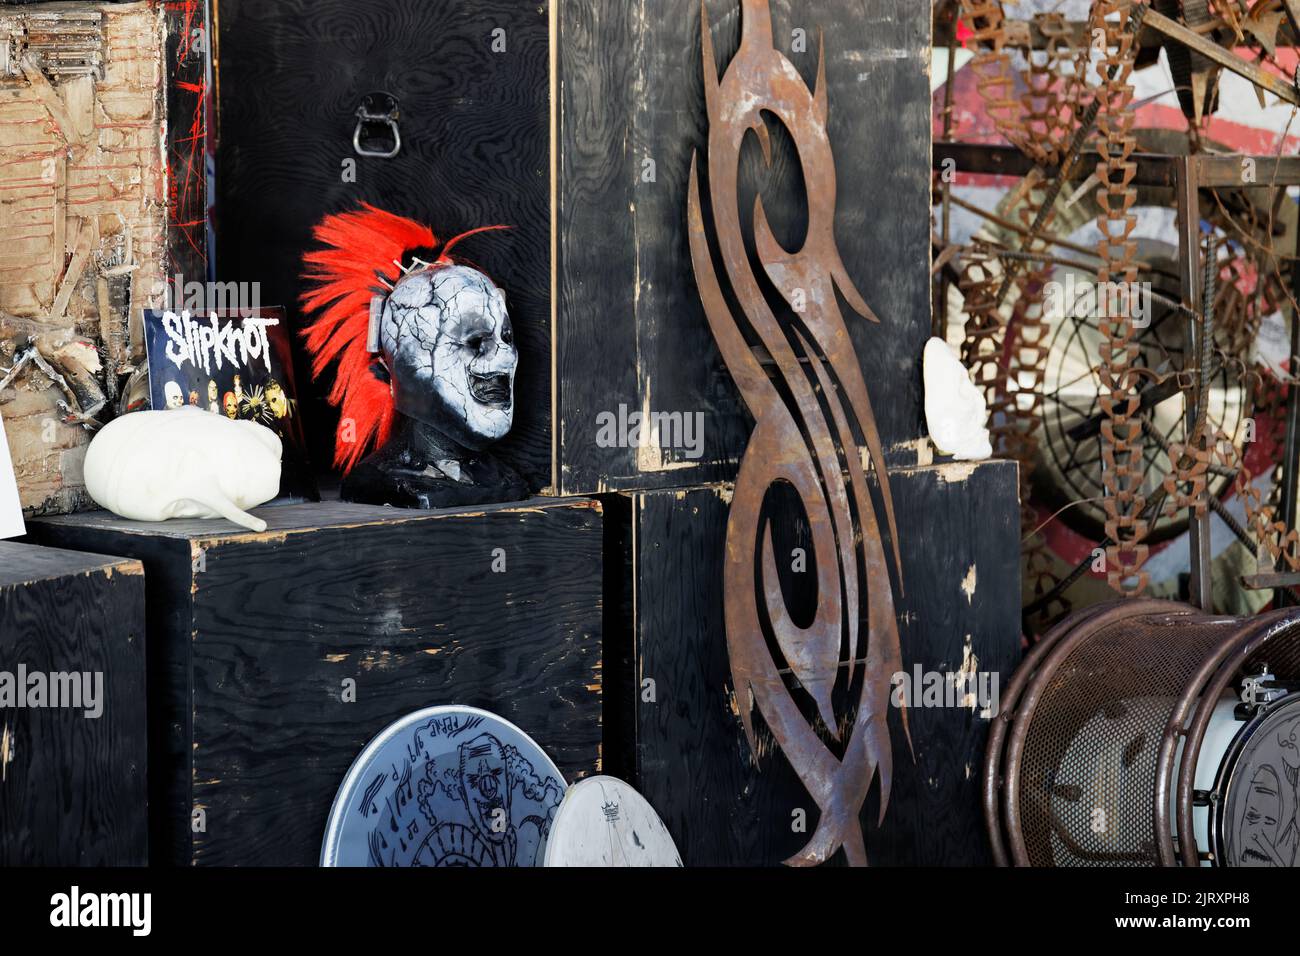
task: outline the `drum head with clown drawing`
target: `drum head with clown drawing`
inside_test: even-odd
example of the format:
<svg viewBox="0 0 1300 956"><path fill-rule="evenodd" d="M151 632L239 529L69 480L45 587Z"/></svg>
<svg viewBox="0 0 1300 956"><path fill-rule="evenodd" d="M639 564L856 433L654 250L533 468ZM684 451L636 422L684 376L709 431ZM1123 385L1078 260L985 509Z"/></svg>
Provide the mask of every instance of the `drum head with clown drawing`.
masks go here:
<svg viewBox="0 0 1300 956"><path fill-rule="evenodd" d="M1220 865L1255 867L1300 867L1300 694L1291 694L1262 710L1238 735L1223 762L1215 788L1222 796L1212 804L1211 817L1214 831L1216 860Z"/></svg>
<svg viewBox="0 0 1300 956"><path fill-rule="evenodd" d="M357 866L500 867L541 865L545 844L567 785L562 775L542 749L518 727L488 712L469 707L441 706L418 711L392 724L366 746L345 777L331 810L321 856L321 866Z"/></svg>

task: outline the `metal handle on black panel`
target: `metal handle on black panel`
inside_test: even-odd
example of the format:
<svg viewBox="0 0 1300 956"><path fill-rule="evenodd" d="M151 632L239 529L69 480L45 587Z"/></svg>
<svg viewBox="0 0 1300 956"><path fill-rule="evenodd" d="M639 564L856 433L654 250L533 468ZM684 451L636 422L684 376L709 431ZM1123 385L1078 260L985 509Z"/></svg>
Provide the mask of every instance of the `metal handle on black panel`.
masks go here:
<svg viewBox="0 0 1300 956"><path fill-rule="evenodd" d="M402 144L401 136L397 121L400 115L396 98L386 92L370 93L363 100L356 112L357 122L353 137L354 151L361 156L371 158L393 158L400 152ZM361 141L363 129L367 124L387 126L392 135L393 143L391 150L381 151L363 148Z"/></svg>

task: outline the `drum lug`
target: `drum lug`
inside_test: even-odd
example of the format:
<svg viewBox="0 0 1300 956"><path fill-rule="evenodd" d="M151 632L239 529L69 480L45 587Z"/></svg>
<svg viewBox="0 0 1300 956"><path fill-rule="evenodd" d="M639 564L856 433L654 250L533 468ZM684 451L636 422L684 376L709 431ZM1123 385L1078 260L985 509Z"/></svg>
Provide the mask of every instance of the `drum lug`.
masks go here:
<svg viewBox="0 0 1300 956"><path fill-rule="evenodd" d="M1262 662L1256 667L1257 673L1243 678L1241 688L1241 702L1235 709L1236 719L1244 721L1252 719L1257 713L1288 694L1294 688L1293 682L1279 681L1269 670L1268 664Z"/></svg>
<svg viewBox="0 0 1300 956"><path fill-rule="evenodd" d="M1192 801L1193 805L1199 807L1208 807L1213 803L1217 803L1219 798L1217 792L1196 789L1193 790Z"/></svg>

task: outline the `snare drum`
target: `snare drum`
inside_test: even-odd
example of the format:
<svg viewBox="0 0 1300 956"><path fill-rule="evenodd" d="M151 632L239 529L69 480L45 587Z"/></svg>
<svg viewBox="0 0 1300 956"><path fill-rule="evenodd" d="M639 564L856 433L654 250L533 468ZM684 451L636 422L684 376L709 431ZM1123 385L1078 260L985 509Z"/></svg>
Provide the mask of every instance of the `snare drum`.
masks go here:
<svg viewBox="0 0 1300 956"><path fill-rule="evenodd" d="M1216 616L1169 602L1139 599L1086 609L1065 620L1033 648L1002 696L1002 711L991 726L984 770L984 811L994 858L1000 864L1043 866L1116 866L1155 865L1300 866L1297 777L1300 763L1300 609L1290 608L1246 619Z"/></svg>

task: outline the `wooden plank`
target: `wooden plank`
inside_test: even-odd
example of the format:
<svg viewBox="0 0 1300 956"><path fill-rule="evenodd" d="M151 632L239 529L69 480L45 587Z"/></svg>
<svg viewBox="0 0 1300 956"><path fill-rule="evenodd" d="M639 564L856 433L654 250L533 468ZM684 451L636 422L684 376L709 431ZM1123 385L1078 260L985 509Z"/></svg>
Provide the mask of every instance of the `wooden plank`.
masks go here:
<svg viewBox="0 0 1300 956"><path fill-rule="evenodd" d="M558 507L574 507L574 502L538 496L526 501L506 505L478 506L434 510L400 509L327 500L315 503L271 505L252 509L252 513L266 521L268 529L259 535L222 520L200 519L173 519L162 522L134 521L103 510L43 519L42 526L75 534L101 533L108 537L119 535L157 540L211 544L234 543L241 540L256 540L260 537L311 534L323 529L398 525L410 526L457 516L474 516L492 512L524 513Z"/></svg>
<svg viewBox="0 0 1300 956"><path fill-rule="evenodd" d="M207 224L209 209L207 163L208 140L207 89L211 45L206 0L175 0L164 5L165 31L164 70L167 117L165 150L167 171L167 226L164 279L171 283L178 274L186 282L205 282L208 276Z"/></svg>
<svg viewBox="0 0 1300 956"><path fill-rule="evenodd" d="M1197 178L1201 188L1267 188L1300 184L1300 156L1244 156L1200 154L1189 158L1197 167ZM1248 179L1244 174L1248 168L1253 176Z"/></svg>
<svg viewBox="0 0 1300 956"><path fill-rule="evenodd" d="M30 522L37 536L141 556L148 573L151 661L160 673L150 701L159 716L157 798L164 811L153 822L164 845L154 859L183 864L315 865L331 801L351 762L370 739L403 714L434 704L464 703L497 712L534 736L570 779L600 770L602 738L603 525L600 504L588 499L545 499L512 506L425 512L324 503L261 509L269 530L256 535L215 522L170 522L152 526L94 514ZM344 701L347 680L355 681L355 701ZM191 818L197 808L202 829L192 833Z"/></svg>
<svg viewBox="0 0 1300 956"><path fill-rule="evenodd" d="M80 218L74 247L68 267L60 282L51 313L52 318L57 321L66 319L65 313L72 296L81 278L90 256L93 227L89 221Z"/></svg>
<svg viewBox="0 0 1300 956"><path fill-rule="evenodd" d="M34 92L49 112L69 150L75 152L79 151L86 145L84 137L73 120L62 98L50 83L31 55L27 53L20 62L21 70Z"/></svg>
<svg viewBox="0 0 1300 956"><path fill-rule="evenodd" d="M997 675L999 688L1005 688L1021 658L1018 467L1006 461L975 465L955 464L903 472L895 483L903 548L903 575L907 592L898 605L904 671L956 672L972 667L980 674ZM911 707L908 716L916 759L909 753L895 713L890 714L896 776L884 826L875 827L879 803L869 798L863 825L875 864L987 865L991 862L980 809L980 775L991 714L986 716L969 708Z"/></svg>
<svg viewBox="0 0 1300 956"><path fill-rule="evenodd" d="M483 234L458 247L505 290L520 353L514 428L496 449L538 490L551 483L550 176L547 8L545 2L522 4L509 0L463 0L435 3L424 0L221 0L219 21L220 146L217 157L216 270L222 281L261 281L262 303L284 305L295 327L304 321L298 310L302 253L311 245L310 230L323 216L368 202L427 223L443 238L484 224L511 224L512 231ZM352 139L360 97L381 89L400 100L402 151L391 160L361 158L353 152ZM322 400L328 385L314 386L302 355L296 378L307 401L313 457L319 463L329 462L337 414ZM501 30L504 52L493 52L494 30ZM344 163L355 161L355 181L346 181Z"/></svg>
<svg viewBox="0 0 1300 956"><path fill-rule="evenodd" d="M559 126L556 371L558 488L565 494L680 486L733 478L751 426L710 335L693 282L685 228L687 182L692 156L706 145L699 0L666 0L653 6L558 0ZM903 382L875 410L886 446L897 463L916 461L902 446L923 434L918 360L929 326L928 250L930 117L928 112L929 10L923 5L897 0L864 5L846 0L820 0L812 5L773 0L774 35L810 85L816 81L819 30L825 33L831 139L838 165L837 233L847 270L884 323L849 322L871 389ZM788 140L776 134L771 168L763 165L759 149L747 150L740 178L744 209L760 191L774 227L784 242L796 244L804 223L803 185ZM620 404L631 412L703 413L705 426L701 455L598 445L598 415L620 412ZM738 46L740 26L737 0L707 0L718 63L725 64ZM807 46L793 50L798 29Z"/></svg>
<svg viewBox="0 0 1300 956"><path fill-rule="evenodd" d="M0 541L0 669L15 680L19 666L30 674L91 675L91 690L99 716L87 716L87 707L0 707L0 866L142 866L147 860L144 578L140 562Z"/></svg>
<svg viewBox="0 0 1300 956"><path fill-rule="evenodd" d="M793 810L810 802L786 759L772 750L771 734L760 728L767 759L756 765L740 725L729 672L721 595L727 500L719 488L682 493L656 492L634 495L637 544L635 553L635 594L636 684L646 689L638 698L636 733L637 773L633 781L668 826L686 865L773 865L795 853L805 842L791 828Z"/></svg>
<svg viewBox="0 0 1300 956"><path fill-rule="evenodd" d="M0 541L0 587L17 587L35 582L56 579L70 575L85 574L116 567L124 563L122 559L110 558L97 554L40 547L14 541Z"/></svg>
<svg viewBox="0 0 1300 956"><path fill-rule="evenodd" d="M185 843L189 829L189 786L187 774L178 769L188 767L191 712L188 689L190 642L168 638L181 632L192 618L192 556L188 540L150 536L144 533L119 534L99 523L78 524L78 519L100 514L94 511L88 515L27 521L28 536L37 543L100 553L119 553L137 560L148 569L145 580L146 686L148 701L147 750L151 771L148 777L148 841L151 865L178 863L173 849Z"/></svg>
<svg viewBox="0 0 1300 956"><path fill-rule="evenodd" d="M801 848L815 828L818 811L757 714L758 760L743 736L738 710L748 702L731 687L720 593L728 500L724 489L635 495L636 682L655 696L637 702L637 784L668 825L687 865L774 865ZM896 601L905 673L967 671L996 674L1004 687L1020 656L1017 476L1014 464L995 462L976 465L948 465L890 472L901 536L905 593ZM896 708L890 714L895 779L884 824L877 827L878 795L869 796L862 819L872 865L987 864L989 859L979 806L979 774L989 719L967 707L911 707L908 715L913 749L909 749ZM811 614L816 600L809 575L792 574L783 566L782 586L796 621ZM776 551L808 541L806 524L793 521ZM796 810L806 813L806 832L794 830Z"/></svg>

